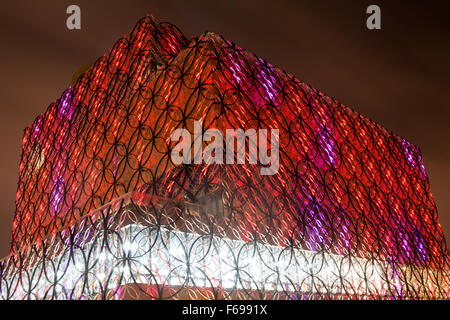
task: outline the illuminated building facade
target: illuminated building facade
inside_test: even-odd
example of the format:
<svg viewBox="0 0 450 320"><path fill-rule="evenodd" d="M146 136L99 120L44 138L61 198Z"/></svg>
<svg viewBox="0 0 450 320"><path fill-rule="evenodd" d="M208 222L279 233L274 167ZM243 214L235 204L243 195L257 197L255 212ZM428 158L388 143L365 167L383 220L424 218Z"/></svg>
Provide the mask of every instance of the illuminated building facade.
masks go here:
<svg viewBox="0 0 450 320"><path fill-rule="evenodd" d="M448 259L445 242L419 148L360 115L319 91L215 34L207 33L189 40L174 26L147 18L141 20L129 36L118 41L109 54L101 58L70 88L25 130L10 255L0 263L0 295L2 299L313 299L444 299L450 297ZM260 175L260 164L174 164L170 156L175 144L170 135L177 128L192 128L195 121L201 121L204 129L279 129L279 171L274 175Z"/></svg>

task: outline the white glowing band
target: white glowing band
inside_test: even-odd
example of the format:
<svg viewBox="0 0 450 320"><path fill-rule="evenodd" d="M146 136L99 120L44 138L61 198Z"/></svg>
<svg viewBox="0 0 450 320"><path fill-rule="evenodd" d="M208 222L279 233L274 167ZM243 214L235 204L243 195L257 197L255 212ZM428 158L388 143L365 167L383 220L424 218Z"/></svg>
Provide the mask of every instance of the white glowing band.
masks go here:
<svg viewBox="0 0 450 320"><path fill-rule="evenodd" d="M14 294L8 298L20 299L27 297L27 292L32 292L31 299L37 299L54 294L61 299L93 296L106 288L113 290L128 284L163 284L167 286L176 286L204 288L216 287L226 290L261 290L267 292L283 292L287 294L312 293L356 295L362 297L377 295L388 295L389 288L401 289L400 281L391 268L379 262L365 259L329 254L252 242L222 238L215 236L206 236L161 228L153 229L133 224L122 228L118 233L111 235L106 239L99 237L82 248L69 250L45 263L41 262L27 273L35 272L32 278L17 273L7 278L8 283L16 288ZM0 297L6 298L3 290Z"/></svg>

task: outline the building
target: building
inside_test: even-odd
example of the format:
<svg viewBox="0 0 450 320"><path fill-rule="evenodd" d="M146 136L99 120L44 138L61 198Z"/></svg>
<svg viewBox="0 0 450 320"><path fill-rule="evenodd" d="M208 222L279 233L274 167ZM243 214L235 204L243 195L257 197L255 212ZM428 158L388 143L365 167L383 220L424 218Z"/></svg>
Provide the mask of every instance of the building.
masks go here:
<svg viewBox="0 0 450 320"><path fill-rule="evenodd" d="M140 21L129 36L118 41L109 54L102 57L25 130L10 255L1 262L0 297L4 299L237 299L449 299L449 274L447 249L419 149L407 141L258 57L211 32L188 40L175 26L146 17ZM236 157L243 146L245 160L243 164L206 163L174 164L170 156L176 144L170 136L178 128L193 128L196 121L202 123L203 129L234 130L278 130L279 170L274 175L261 175L261 164L251 162L250 146L236 144Z"/></svg>

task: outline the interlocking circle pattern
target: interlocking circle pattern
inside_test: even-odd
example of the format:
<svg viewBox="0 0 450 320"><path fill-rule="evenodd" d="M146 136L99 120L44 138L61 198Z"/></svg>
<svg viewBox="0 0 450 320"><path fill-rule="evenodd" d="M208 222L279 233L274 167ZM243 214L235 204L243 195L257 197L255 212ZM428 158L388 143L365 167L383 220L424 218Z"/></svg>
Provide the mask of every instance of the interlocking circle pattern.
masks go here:
<svg viewBox="0 0 450 320"><path fill-rule="evenodd" d="M213 33L188 39L173 25L146 17L140 21L130 35L118 41L109 54L102 57L70 88L25 130L10 255L0 263L0 298L5 299L437 299L449 298L449 267L445 241L419 149L405 140L251 53ZM173 164L170 154L176 143L171 140L171 133L178 128L192 129L195 121L201 121L203 129L279 130L279 172L271 176L260 175L261 164Z"/></svg>

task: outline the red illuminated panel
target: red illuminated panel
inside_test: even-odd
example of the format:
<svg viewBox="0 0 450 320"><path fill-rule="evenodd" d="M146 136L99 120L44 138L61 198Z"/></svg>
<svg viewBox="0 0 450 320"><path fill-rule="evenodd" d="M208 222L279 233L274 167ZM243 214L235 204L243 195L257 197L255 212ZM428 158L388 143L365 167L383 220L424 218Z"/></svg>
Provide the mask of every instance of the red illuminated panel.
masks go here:
<svg viewBox="0 0 450 320"><path fill-rule="evenodd" d="M130 191L139 190L166 198L196 200L198 196L214 190L221 190L230 221L238 226L240 234L234 236L249 241L257 240L284 246L294 246L308 249L382 260L398 264L412 264L441 268L445 259L445 243L419 149L415 146L250 53L214 34L208 33L188 42L180 32L170 25L157 23L148 18L141 21L129 37L119 41L108 56L103 57L53 104L25 131L13 231L12 252L39 240L96 208ZM233 129L278 129L280 133L280 169L274 176L261 176L257 165L192 165L174 166L170 158L170 152L174 146L169 137L176 128L192 129L195 120L202 121L204 128Z"/></svg>

